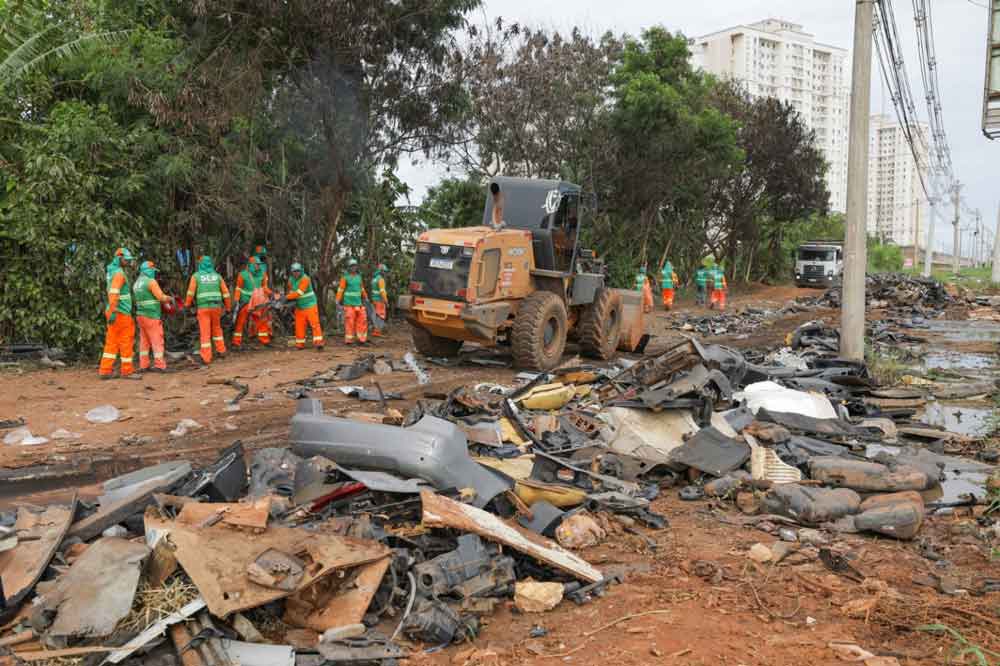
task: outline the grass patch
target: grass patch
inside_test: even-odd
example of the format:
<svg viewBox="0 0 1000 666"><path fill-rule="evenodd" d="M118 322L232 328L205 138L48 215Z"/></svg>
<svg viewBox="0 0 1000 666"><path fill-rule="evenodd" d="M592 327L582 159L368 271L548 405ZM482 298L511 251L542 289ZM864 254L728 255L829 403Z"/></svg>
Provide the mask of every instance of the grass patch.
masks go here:
<svg viewBox="0 0 1000 666"><path fill-rule="evenodd" d="M970 642L959 632L947 625L941 624L920 625L915 629L919 631L937 634L951 638L952 642L948 663L955 661L961 663L972 663L982 666L992 666L997 663L996 659L1000 659L1000 654L992 651ZM992 657L992 660L987 657Z"/></svg>
<svg viewBox="0 0 1000 666"><path fill-rule="evenodd" d="M904 375L909 373L909 369L898 353L881 351L869 347L866 351L866 357L869 373L880 386L890 386L899 383Z"/></svg>

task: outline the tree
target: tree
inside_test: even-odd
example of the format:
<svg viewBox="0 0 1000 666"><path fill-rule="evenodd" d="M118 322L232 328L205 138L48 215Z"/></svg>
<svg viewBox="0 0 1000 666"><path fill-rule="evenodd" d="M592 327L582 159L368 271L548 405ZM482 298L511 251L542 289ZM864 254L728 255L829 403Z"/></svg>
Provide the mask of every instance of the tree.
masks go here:
<svg viewBox="0 0 1000 666"><path fill-rule="evenodd" d="M576 182L591 191L599 191L610 144L612 140L606 114L611 73L620 56L623 42L608 32L596 40L574 27L568 34L523 28L516 24L506 25L499 18L493 26L470 27L467 42L450 60L451 75L462 84L469 109L452 125L447 155L468 173L486 176L502 174L538 178L563 178Z"/></svg>
<svg viewBox="0 0 1000 666"><path fill-rule="evenodd" d="M716 200L719 204L719 221L712 248L717 257L723 258L731 279L737 277L749 280L754 270L761 278L788 277L782 253L783 239L789 228L815 214L825 214L829 198L824 179L827 166L816 144L814 132L807 128L792 105L773 98L751 98L739 82L727 81L717 85L713 93L715 106L738 122L737 141L744 154L743 168L730 170L723 179L716 182Z"/></svg>
<svg viewBox="0 0 1000 666"><path fill-rule="evenodd" d="M631 254L634 265L655 260L669 241L682 233L695 237L689 249L700 248L691 256L702 255L710 221L716 217L712 188L713 184L739 168L744 157L736 143L736 125L730 117L709 103L714 79L690 67L686 39L659 26L645 30L640 39L626 39L622 60L612 75L614 108L611 112L611 124L616 136L615 168L618 236L631 239ZM631 230L623 234L621 228L627 219ZM650 247L657 248L650 257Z"/></svg>
<svg viewBox="0 0 1000 666"><path fill-rule="evenodd" d="M455 178L446 178L429 188L419 209L420 220L427 228L452 228L478 225L482 220L486 191L485 184L477 176L470 176L463 179Z"/></svg>

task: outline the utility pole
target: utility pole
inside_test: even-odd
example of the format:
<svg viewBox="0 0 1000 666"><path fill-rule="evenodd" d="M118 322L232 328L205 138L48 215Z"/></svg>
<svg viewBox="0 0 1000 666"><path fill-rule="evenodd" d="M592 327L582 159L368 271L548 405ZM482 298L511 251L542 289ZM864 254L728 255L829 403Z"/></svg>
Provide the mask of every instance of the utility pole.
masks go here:
<svg viewBox="0 0 1000 666"><path fill-rule="evenodd" d="M931 197L929 200L930 216L924 254L923 277L930 278L932 271L932 265L934 250L934 232L935 220L937 213L936 209L937 201L936 197Z"/></svg>
<svg viewBox="0 0 1000 666"><path fill-rule="evenodd" d="M960 191L963 185L957 181L952 185L952 191L954 207L953 234L953 274L958 275L960 271L960 263L961 241L959 224L960 218Z"/></svg>
<svg viewBox="0 0 1000 666"><path fill-rule="evenodd" d="M982 250L983 246L984 236L982 225L982 217L981 212L978 208L976 211L976 265L977 267L984 264Z"/></svg>
<svg viewBox="0 0 1000 666"><path fill-rule="evenodd" d="M991 280L994 285L1000 283L1000 206L998 206L997 223L996 233L993 240L993 257L991 275Z"/></svg>
<svg viewBox="0 0 1000 666"><path fill-rule="evenodd" d="M847 212L842 297L840 353L844 359L864 361L866 243L870 107L874 6L875 0L856 0L851 88L847 196Z"/></svg>

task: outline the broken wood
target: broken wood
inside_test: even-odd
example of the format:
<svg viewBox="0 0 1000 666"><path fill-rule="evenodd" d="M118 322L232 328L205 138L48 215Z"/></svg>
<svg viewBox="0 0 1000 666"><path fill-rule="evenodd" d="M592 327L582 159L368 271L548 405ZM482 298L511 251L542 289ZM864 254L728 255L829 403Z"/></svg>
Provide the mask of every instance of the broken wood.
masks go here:
<svg viewBox="0 0 1000 666"><path fill-rule="evenodd" d="M291 625L309 628L321 633L335 627L361 623L382 580L391 562L391 558L386 557L378 561L360 566L352 571L354 576L342 580L329 577L287 599L284 621Z"/></svg>
<svg viewBox="0 0 1000 666"><path fill-rule="evenodd" d="M265 497L250 503L206 503L190 502L184 504L177 520L188 525L197 526L201 525L214 515L221 512L221 522L229 525L262 529L266 527L270 512L271 498Z"/></svg>
<svg viewBox="0 0 1000 666"><path fill-rule="evenodd" d="M84 541L88 541L98 536L106 529L121 522L135 513L140 512L154 501L153 496L166 486L161 478L138 486L135 491L106 507L100 507L97 512L73 524L67 536L79 538Z"/></svg>
<svg viewBox="0 0 1000 666"><path fill-rule="evenodd" d="M291 595L294 591L304 589L333 572L380 560L389 554L389 549L378 542L318 533L298 528L269 527L250 538L243 532L222 523L208 527L196 528L158 517L152 509L145 516L147 534L151 529L168 535L178 561L200 592L212 614L222 619L234 612L251 609ZM296 556L308 564L297 590L288 591L273 589L255 584L247 578L247 567L269 548Z"/></svg>
<svg viewBox="0 0 1000 666"><path fill-rule="evenodd" d="M19 652L15 652L16 657L25 661L39 661L66 658L82 657L87 655L110 652L117 649L113 647L97 646L82 646L62 649Z"/></svg>
<svg viewBox="0 0 1000 666"><path fill-rule="evenodd" d="M0 576L8 610L15 610L35 586L55 554L70 528L76 507L77 497L75 491L68 506L49 506L44 511L36 512L27 507L20 507L14 528L19 537L19 544L12 549L0 553Z"/></svg>
<svg viewBox="0 0 1000 666"><path fill-rule="evenodd" d="M421 499L423 507L422 523L430 527L448 527L464 532L472 532L482 537L505 545L575 577L590 582L597 582L603 579L601 572L581 558L560 546L553 541L520 526L506 523L495 515L474 507L454 501L428 490L421 490Z"/></svg>

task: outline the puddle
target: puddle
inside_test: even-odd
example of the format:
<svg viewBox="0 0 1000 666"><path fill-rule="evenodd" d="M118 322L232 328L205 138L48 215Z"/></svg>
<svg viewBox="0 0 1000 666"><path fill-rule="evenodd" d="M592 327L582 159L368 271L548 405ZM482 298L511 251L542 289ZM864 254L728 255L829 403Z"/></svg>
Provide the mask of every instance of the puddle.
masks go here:
<svg viewBox="0 0 1000 666"><path fill-rule="evenodd" d="M973 370L994 369L997 362L996 357L980 354L956 352L930 352L923 357L922 365L925 370L938 369L969 369Z"/></svg>
<svg viewBox="0 0 1000 666"><path fill-rule="evenodd" d="M917 418L920 422L930 425L939 426L951 432L975 437L982 435L989 429L989 420L992 414L992 409L944 403L937 401L931 401L926 404L923 413Z"/></svg>
<svg viewBox="0 0 1000 666"><path fill-rule="evenodd" d="M948 455L937 455L935 459L942 464L944 477L939 486L921 493L927 503L942 506L954 505L964 501L964 496L972 495L982 500L987 494L985 486L987 480L994 468L983 463ZM901 447L876 444L871 444L866 447L865 457L871 459L884 452L895 456L901 451Z"/></svg>
<svg viewBox="0 0 1000 666"><path fill-rule="evenodd" d="M996 322L968 320L964 321L954 321L934 320L929 322L929 330L940 334L947 339L958 342L981 341L995 341L1000 342L1000 323Z"/></svg>

